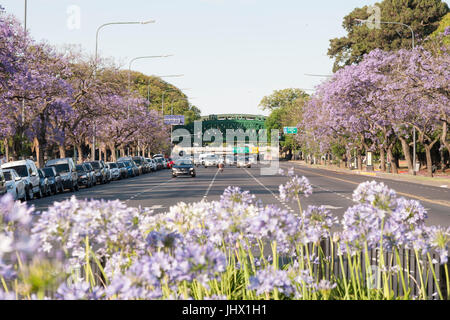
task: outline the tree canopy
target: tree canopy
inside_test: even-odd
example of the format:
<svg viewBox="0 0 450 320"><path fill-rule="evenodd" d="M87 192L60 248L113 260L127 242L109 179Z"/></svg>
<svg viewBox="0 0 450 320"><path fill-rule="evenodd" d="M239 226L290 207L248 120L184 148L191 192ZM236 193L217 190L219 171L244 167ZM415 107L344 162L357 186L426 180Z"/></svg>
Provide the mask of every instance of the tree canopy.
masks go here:
<svg viewBox="0 0 450 320"><path fill-rule="evenodd" d="M347 33L344 37L331 39L328 55L335 59L334 68L334 72L345 66L360 62L364 55L377 48L385 51L389 51L401 49L411 49L411 34L410 29L400 25L381 24L379 29L370 29L366 24L356 21L355 19L367 20L371 15L368 5L361 8L356 8L348 15L344 17L343 26ZM438 0L385 0L380 3L375 4L381 9L381 21L390 22L398 22L411 26L415 34L416 38L419 42L431 34L436 31L442 18L449 12L449 7L444 1Z"/></svg>

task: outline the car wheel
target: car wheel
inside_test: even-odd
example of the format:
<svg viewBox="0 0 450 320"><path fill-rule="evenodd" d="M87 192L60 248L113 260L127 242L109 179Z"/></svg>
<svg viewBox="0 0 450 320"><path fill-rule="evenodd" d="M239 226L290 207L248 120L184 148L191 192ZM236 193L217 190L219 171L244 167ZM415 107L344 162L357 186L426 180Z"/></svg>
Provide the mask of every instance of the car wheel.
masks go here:
<svg viewBox="0 0 450 320"><path fill-rule="evenodd" d="M43 194L41 189L38 190L40 191L35 194L38 199L39 199L43 198Z"/></svg>
<svg viewBox="0 0 450 320"><path fill-rule="evenodd" d="M75 191L77 191L77 193L80 189L79 184L78 186L78 181L75 186Z"/></svg>

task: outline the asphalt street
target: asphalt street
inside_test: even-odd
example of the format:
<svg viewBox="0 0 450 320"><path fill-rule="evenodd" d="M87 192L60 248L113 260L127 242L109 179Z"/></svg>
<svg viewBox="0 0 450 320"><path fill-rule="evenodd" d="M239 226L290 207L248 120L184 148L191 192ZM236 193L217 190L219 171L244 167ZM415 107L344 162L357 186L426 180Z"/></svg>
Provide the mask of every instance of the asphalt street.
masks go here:
<svg viewBox="0 0 450 320"><path fill-rule="evenodd" d="M279 186L287 181L287 177L279 175L273 176L261 176L261 166L254 166L249 168L226 167L222 173L215 168L197 168L197 178L186 177L172 178L169 170L164 170L138 177L117 181L87 189L83 189L75 193L67 192L51 197L29 201L39 211L45 211L54 201L62 201L69 198L73 195L81 199L95 199L114 200L118 199L133 207L148 207L154 210L155 214L167 212L170 207L180 202L195 202L204 200L209 201L218 200L227 186L239 186L244 190L248 190L265 204L274 204L282 207L292 212L298 212L298 205L294 203L281 203L278 190ZM399 196L421 201L423 205L428 211L427 225L435 225L450 226L450 189L422 185L405 182L349 174L320 169L310 168L292 163L280 162L280 167L284 169L295 167L296 174L303 175L308 178L313 186L313 195L307 198L302 197L302 207L305 208L309 205L325 205L340 218L346 209L354 204L352 200L352 193L359 183L374 180L381 181L398 192Z"/></svg>

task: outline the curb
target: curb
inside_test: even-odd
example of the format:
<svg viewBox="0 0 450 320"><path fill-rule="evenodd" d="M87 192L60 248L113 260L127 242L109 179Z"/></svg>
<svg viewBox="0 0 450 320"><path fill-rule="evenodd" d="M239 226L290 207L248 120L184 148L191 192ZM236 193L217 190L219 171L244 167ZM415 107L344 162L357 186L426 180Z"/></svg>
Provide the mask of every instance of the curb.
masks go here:
<svg viewBox="0 0 450 320"><path fill-rule="evenodd" d="M406 179L400 175L396 175L392 174L377 172L370 172L355 170L350 170L341 168L333 167L328 167L321 165L310 165L298 160L290 161L290 162L304 166L310 168L320 169L337 172L341 172L349 174L366 176L375 177L397 181L407 182L412 183L430 186L446 189L450 189L450 179L445 179L442 181L422 181L414 179L412 175L409 179Z"/></svg>

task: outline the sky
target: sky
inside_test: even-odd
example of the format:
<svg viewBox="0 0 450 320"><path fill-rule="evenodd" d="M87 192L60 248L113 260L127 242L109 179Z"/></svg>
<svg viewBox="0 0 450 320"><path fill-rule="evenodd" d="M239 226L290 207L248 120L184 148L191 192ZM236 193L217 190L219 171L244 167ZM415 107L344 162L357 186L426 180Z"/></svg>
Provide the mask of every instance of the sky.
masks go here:
<svg viewBox="0 0 450 320"><path fill-rule="evenodd" d="M325 78L308 76L304 74L331 74L333 62L327 55L329 40L346 34L342 26L343 18L355 8L376 3L376 1L348 0L343 1L325 0L126 0L28 0L27 13L27 28L34 39L46 41L61 48L68 44L80 46L85 53L95 55L96 29L104 23L155 20L155 23L143 25L113 25L101 29L98 43L100 56L113 58L124 69L128 69L129 61L135 57L173 54L173 57L139 60L133 63L132 69L150 75L164 76L182 73L183 77L163 79L182 89L190 98L190 102L200 108L203 115L229 113L240 113L269 115L258 106L264 96L272 94L274 90L289 88L301 88L310 93ZM14 15L23 22L25 0L0 0L7 13Z"/></svg>

